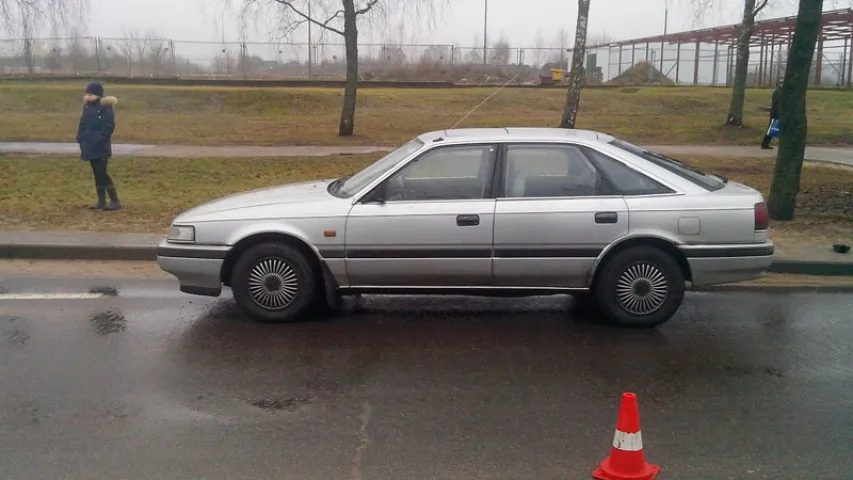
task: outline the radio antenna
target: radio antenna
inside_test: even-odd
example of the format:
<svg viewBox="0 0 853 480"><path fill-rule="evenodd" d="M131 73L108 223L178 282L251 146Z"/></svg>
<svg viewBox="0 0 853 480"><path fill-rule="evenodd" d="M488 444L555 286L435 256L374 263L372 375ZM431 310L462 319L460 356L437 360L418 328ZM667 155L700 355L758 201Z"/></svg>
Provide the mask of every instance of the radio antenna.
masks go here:
<svg viewBox="0 0 853 480"><path fill-rule="evenodd" d="M517 74L509 80L487 97L475 107L467 113L448 130L454 129L468 117L503 89L517 78L518 78L519 74Z"/></svg>

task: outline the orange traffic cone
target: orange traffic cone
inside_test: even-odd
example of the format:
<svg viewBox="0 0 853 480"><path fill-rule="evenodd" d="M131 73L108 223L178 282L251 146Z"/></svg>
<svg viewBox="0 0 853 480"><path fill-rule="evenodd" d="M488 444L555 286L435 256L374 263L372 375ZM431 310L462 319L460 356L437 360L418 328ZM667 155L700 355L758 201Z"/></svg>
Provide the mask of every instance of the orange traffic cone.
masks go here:
<svg viewBox="0 0 853 480"><path fill-rule="evenodd" d="M646 463L644 457L637 399L635 393L623 393L614 439L610 454L593 473L592 478L600 480L654 480L658 474L661 468Z"/></svg>

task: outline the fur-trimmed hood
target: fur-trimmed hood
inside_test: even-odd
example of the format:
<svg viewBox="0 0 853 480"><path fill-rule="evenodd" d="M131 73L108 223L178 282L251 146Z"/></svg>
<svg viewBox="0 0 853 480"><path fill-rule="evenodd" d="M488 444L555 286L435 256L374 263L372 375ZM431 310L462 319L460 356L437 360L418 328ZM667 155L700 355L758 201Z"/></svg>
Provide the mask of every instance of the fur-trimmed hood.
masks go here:
<svg viewBox="0 0 853 480"><path fill-rule="evenodd" d="M113 96L109 96L99 97L95 95L87 94L84 97L84 103L93 103L100 99L100 104L104 106L113 106L118 103L118 99Z"/></svg>

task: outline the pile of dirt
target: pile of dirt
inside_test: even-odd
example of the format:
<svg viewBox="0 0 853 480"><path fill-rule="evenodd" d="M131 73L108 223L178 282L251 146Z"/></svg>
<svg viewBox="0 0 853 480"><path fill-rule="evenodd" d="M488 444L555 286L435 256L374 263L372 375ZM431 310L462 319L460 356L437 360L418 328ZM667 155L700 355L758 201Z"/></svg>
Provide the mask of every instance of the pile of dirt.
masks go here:
<svg viewBox="0 0 853 480"><path fill-rule="evenodd" d="M672 80L667 77L652 65L643 61L634 65L607 83L617 85L666 85L670 86L675 84Z"/></svg>

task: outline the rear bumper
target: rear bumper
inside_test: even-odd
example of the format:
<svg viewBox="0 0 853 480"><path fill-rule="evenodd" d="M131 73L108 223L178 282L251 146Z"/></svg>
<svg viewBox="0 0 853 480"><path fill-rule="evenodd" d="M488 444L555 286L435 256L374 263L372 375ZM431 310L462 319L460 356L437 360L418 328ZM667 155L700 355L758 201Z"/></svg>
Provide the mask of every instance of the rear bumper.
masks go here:
<svg viewBox="0 0 853 480"><path fill-rule="evenodd" d="M230 247L220 246L177 245L163 241L157 247L157 260L161 269L177 277L182 292L196 295L219 296L222 289L221 272L225 257Z"/></svg>
<svg viewBox="0 0 853 480"><path fill-rule="evenodd" d="M763 276L769 269L773 261L774 247L771 243L756 245L706 246L685 246L681 248L687 258L692 273L692 283L694 287L714 285L752 280Z"/></svg>

